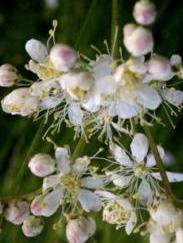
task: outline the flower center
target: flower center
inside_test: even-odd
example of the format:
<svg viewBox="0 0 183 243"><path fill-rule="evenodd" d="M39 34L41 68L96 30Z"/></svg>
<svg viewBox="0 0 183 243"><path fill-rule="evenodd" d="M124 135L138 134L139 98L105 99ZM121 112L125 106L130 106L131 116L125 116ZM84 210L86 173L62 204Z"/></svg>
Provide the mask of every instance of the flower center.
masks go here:
<svg viewBox="0 0 183 243"><path fill-rule="evenodd" d="M134 173L136 177L141 178L145 177L148 173L148 168L143 165L144 164L139 164L137 163L133 168Z"/></svg>
<svg viewBox="0 0 183 243"><path fill-rule="evenodd" d="M116 201L111 201L113 202L110 202L106 205L104 206L103 215L103 220L111 224L116 224L118 229L128 222L131 213L125 209Z"/></svg>
<svg viewBox="0 0 183 243"><path fill-rule="evenodd" d="M65 188L67 192L68 193L72 196L75 196L78 191L80 187L80 182L78 177L77 179L77 176L73 174L69 174L65 175L61 175L60 182L61 186Z"/></svg>

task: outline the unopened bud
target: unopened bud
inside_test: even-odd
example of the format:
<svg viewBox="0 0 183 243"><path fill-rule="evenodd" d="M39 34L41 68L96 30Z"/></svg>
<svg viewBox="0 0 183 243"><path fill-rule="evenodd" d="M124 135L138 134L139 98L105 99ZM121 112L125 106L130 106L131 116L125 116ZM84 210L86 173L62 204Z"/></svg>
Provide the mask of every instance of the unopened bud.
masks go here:
<svg viewBox="0 0 183 243"><path fill-rule="evenodd" d="M10 114L15 115L17 114L23 116L27 116L32 114L38 109L39 103L39 99L30 95L29 90L28 88L20 88L12 91L11 93L4 97L4 98L1 102L2 107L3 111L7 113L12 113Z"/></svg>
<svg viewBox="0 0 183 243"><path fill-rule="evenodd" d="M77 58L77 54L75 51L75 50L68 46L63 44L57 44L51 49L50 56L50 60L54 67L57 71L65 72L67 71L75 65Z"/></svg>
<svg viewBox="0 0 183 243"><path fill-rule="evenodd" d="M36 216L40 216L42 215L43 201L44 197L43 195L39 195L35 197L31 203L30 207L32 214L34 214Z"/></svg>
<svg viewBox="0 0 183 243"><path fill-rule="evenodd" d="M152 77L152 79L157 80L166 81L172 78L173 77L173 73L171 68L171 64L169 60L166 58L162 56L156 55L154 55L150 60L148 63L148 71Z"/></svg>
<svg viewBox="0 0 183 243"><path fill-rule="evenodd" d="M55 160L48 154L41 153L34 155L30 161L29 162L28 166L33 174L40 177L44 177L51 174L55 171Z"/></svg>
<svg viewBox="0 0 183 243"><path fill-rule="evenodd" d="M25 48L30 57L34 60L38 62L40 62L44 61L47 56L48 56L48 52L46 46L42 43L39 41L35 39L31 39L27 41L25 45Z"/></svg>
<svg viewBox="0 0 183 243"><path fill-rule="evenodd" d="M41 219L37 217L31 215L27 217L24 221L22 226L22 230L25 236L30 237L34 237L40 234L43 229L43 223Z"/></svg>
<svg viewBox="0 0 183 243"><path fill-rule="evenodd" d="M152 51L154 43L153 39L152 34L149 30L143 27L136 27L135 29L134 25L129 24L124 27L124 44L127 49L131 54L135 56L139 56L144 55Z"/></svg>
<svg viewBox="0 0 183 243"><path fill-rule="evenodd" d="M73 219L68 222L66 229L66 235L69 243L83 243L87 241L94 233L96 229L96 226L94 220L90 217L87 218L82 216L76 219Z"/></svg>
<svg viewBox="0 0 183 243"><path fill-rule="evenodd" d="M136 3L134 7L133 15L136 22L143 25L148 25L154 22L156 17L156 11L155 6L154 4L150 2L145 0L141 0Z"/></svg>
<svg viewBox="0 0 183 243"><path fill-rule="evenodd" d="M16 225L19 225L23 223L23 222L29 214L29 204L25 201L13 201L8 204L7 208L5 208L4 213L4 215L5 219Z"/></svg>
<svg viewBox="0 0 183 243"><path fill-rule="evenodd" d="M14 85L18 79L17 70L12 65L8 64L4 64L0 66L0 86L3 87L9 87Z"/></svg>

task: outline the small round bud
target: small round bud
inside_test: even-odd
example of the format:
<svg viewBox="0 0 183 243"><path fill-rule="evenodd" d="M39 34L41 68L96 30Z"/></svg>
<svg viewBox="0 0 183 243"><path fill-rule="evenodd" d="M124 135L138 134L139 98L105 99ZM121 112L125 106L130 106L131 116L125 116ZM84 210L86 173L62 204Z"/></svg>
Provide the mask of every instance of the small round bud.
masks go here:
<svg viewBox="0 0 183 243"><path fill-rule="evenodd" d="M4 64L0 66L0 86L3 87L9 87L14 85L18 79L17 70L12 65L8 64Z"/></svg>
<svg viewBox="0 0 183 243"><path fill-rule="evenodd" d="M11 93L4 97L4 98L1 102L2 107L3 111L7 113L12 113L10 114L15 115L17 114L23 116L27 116L32 114L38 109L39 105L39 99L36 97L30 95L29 90L28 88L20 88L12 91Z"/></svg>
<svg viewBox="0 0 183 243"><path fill-rule="evenodd" d="M173 68L179 69L181 67L182 63L182 59L180 55L175 54L171 56L170 60L172 67L175 67Z"/></svg>
<svg viewBox="0 0 183 243"><path fill-rule="evenodd" d="M30 161L29 162L28 166L33 174L40 177L44 177L51 174L55 171L55 161L50 155L42 153L40 153L35 155L34 155Z"/></svg>
<svg viewBox="0 0 183 243"><path fill-rule="evenodd" d="M27 41L25 45L25 48L30 57L34 60L38 62L40 62L44 61L47 56L48 56L48 52L46 46L42 43L39 41L35 39L31 39Z"/></svg>
<svg viewBox="0 0 183 243"><path fill-rule="evenodd" d="M43 204L44 197L43 195L39 195L35 197L31 203L30 207L31 211L31 213L35 215L36 216L42 216L42 212Z"/></svg>
<svg viewBox="0 0 183 243"><path fill-rule="evenodd" d="M96 226L94 220L90 217L87 218L82 216L76 219L73 219L69 221L66 227L66 235L69 243L83 243L87 241L94 233L96 229Z"/></svg>
<svg viewBox="0 0 183 243"><path fill-rule="evenodd" d="M22 226L22 230L25 236L30 237L34 237L40 234L43 229L43 223L41 219L37 217L31 215L27 217L24 221Z"/></svg>
<svg viewBox="0 0 183 243"><path fill-rule="evenodd" d="M152 34L149 30L143 27L136 27L136 29L133 25L129 24L124 27L124 44L127 49L132 55L137 56L145 55L150 52L152 51L154 43L153 39Z"/></svg>
<svg viewBox="0 0 183 243"><path fill-rule="evenodd" d="M134 7L133 15L136 22L143 25L148 25L154 22L156 17L156 12L155 5L153 3L143 0L136 2L135 6Z"/></svg>
<svg viewBox="0 0 183 243"><path fill-rule="evenodd" d="M54 67L57 71L65 72L67 71L75 65L77 58L77 54L75 51L75 50L68 46L63 44L57 44L51 49L50 54L50 60Z"/></svg>
<svg viewBox="0 0 183 243"><path fill-rule="evenodd" d="M23 223L23 222L29 214L29 204L25 201L13 201L8 204L4 211L4 215L5 219L16 225L19 225Z"/></svg>
<svg viewBox="0 0 183 243"><path fill-rule="evenodd" d="M166 58L162 56L156 55L154 55L150 60L148 63L148 71L152 77L152 79L157 80L165 81L170 80L173 76L174 75L171 68L171 64L169 60Z"/></svg>

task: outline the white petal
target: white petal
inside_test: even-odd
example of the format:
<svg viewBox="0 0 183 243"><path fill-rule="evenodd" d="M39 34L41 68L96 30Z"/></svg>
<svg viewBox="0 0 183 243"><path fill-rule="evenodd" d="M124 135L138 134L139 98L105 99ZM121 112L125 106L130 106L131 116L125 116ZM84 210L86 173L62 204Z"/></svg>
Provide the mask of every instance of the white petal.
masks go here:
<svg viewBox="0 0 183 243"><path fill-rule="evenodd" d="M163 95L164 99L165 99L171 104L175 106L180 106L183 102L183 92L179 90L175 90L174 88L169 88L171 89L166 89L163 91Z"/></svg>
<svg viewBox="0 0 183 243"><path fill-rule="evenodd" d="M116 144L112 143L110 145L110 150L115 159L118 163L122 165L131 167L132 166L132 162L129 157L123 149Z"/></svg>
<svg viewBox="0 0 183 243"><path fill-rule="evenodd" d="M119 197L114 194L107 191L98 190L94 192L96 193L94 194L96 194L100 197L107 199L108 201L115 200L119 199Z"/></svg>
<svg viewBox="0 0 183 243"><path fill-rule="evenodd" d="M95 62L94 63L93 68L94 76L96 80L100 79L111 74L112 69L111 68L112 59L111 56L107 55L104 55L100 57L100 59Z"/></svg>
<svg viewBox="0 0 183 243"><path fill-rule="evenodd" d="M89 176L84 178L81 181L81 182L84 188L85 187L91 189L98 189L96 190L103 188L108 182L108 178L104 176L96 178Z"/></svg>
<svg viewBox="0 0 183 243"><path fill-rule="evenodd" d="M39 41L35 39L30 39L30 40L26 42L25 48L27 52L33 60L38 61L36 62L41 62L48 56L48 52L46 46Z"/></svg>
<svg viewBox="0 0 183 243"><path fill-rule="evenodd" d="M183 173L176 173L170 172L166 172L169 182L173 183L176 182L182 182L183 180ZM152 173L152 176L157 179L159 180L163 180L161 178L161 176L159 172L154 172L156 173Z"/></svg>
<svg viewBox="0 0 183 243"><path fill-rule="evenodd" d="M146 166L148 167L152 167L156 165L156 161L153 154L150 153L147 157L147 161ZM163 160L165 155L165 151L164 151L163 147L162 147L159 145L158 144L157 148L159 152L161 159Z"/></svg>
<svg viewBox="0 0 183 243"><path fill-rule="evenodd" d="M124 188L128 186L129 185L132 178L132 176L123 176L116 174L112 172L110 172L106 174L110 176L110 178L115 185L121 188Z"/></svg>
<svg viewBox="0 0 183 243"><path fill-rule="evenodd" d="M100 94L109 95L114 94L115 90L116 92L117 85L112 75L110 76L106 76L98 80L97 79L96 86L96 87L98 91Z"/></svg>
<svg viewBox="0 0 183 243"><path fill-rule="evenodd" d="M141 197L142 195L142 200L139 201L142 201L142 203L147 205L151 205L153 201L154 194L149 184L146 180L142 180L142 181L139 186L138 191L138 193Z"/></svg>
<svg viewBox="0 0 183 243"><path fill-rule="evenodd" d="M81 204L82 208L87 212L94 211L99 211L101 208L101 204L99 199L97 195L92 192L88 190L82 189L80 189L78 195L78 199Z"/></svg>
<svg viewBox="0 0 183 243"><path fill-rule="evenodd" d="M43 192L45 192L49 190L50 189L51 189L55 188L58 184L60 179L58 175L52 175L44 178L42 188Z"/></svg>
<svg viewBox="0 0 183 243"><path fill-rule="evenodd" d="M128 119L133 117L137 115L139 111L140 110L136 107L138 106L134 106L122 101L116 105L116 108L118 116L123 119Z"/></svg>
<svg viewBox="0 0 183 243"><path fill-rule="evenodd" d="M57 169L63 173L65 174L69 173L71 169L70 166L70 156L67 149L60 147L58 147L57 149L56 147L55 156L57 164Z"/></svg>
<svg viewBox="0 0 183 243"><path fill-rule="evenodd" d="M75 103L73 103L69 105L68 110L68 115L70 122L74 125L79 126L77 125L82 125L83 121L83 113L81 109L79 104Z"/></svg>
<svg viewBox="0 0 183 243"><path fill-rule="evenodd" d="M138 162L143 162L144 159L147 154L149 146L147 138L144 134L140 133L136 133L138 134L135 134L132 141L130 146L131 148L132 154L135 158L137 161Z"/></svg>
<svg viewBox="0 0 183 243"><path fill-rule="evenodd" d="M130 218L125 227L126 232L129 236L131 234L133 229L134 229L135 226L137 221L137 217L135 213L136 212L131 212L131 214Z"/></svg>
<svg viewBox="0 0 183 243"><path fill-rule="evenodd" d="M137 100L142 106L151 110L155 110L161 103L161 98L157 91L153 88L152 88L147 85L143 84L140 88L136 93Z"/></svg>
<svg viewBox="0 0 183 243"><path fill-rule="evenodd" d="M87 156L82 156L84 157L77 158L74 162L72 168L76 173L81 174L87 171L88 167L88 165L89 165L91 161L89 157Z"/></svg>
<svg viewBox="0 0 183 243"><path fill-rule="evenodd" d="M116 200L121 207L128 211L130 210L131 211L132 210L132 206L129 200L127 199L126 199L119 197L120 198Z"/></svg>
<svg viewBox="0 0 183 243"><path fill-rule="evenodd" d="M59 188L47 194L44 199L43 202L44 207L42 209L42 214L43 216L48 217L54 214L57 210L60 205L61 201L64 196L64 188L63 190L60 186Z"/></svg>

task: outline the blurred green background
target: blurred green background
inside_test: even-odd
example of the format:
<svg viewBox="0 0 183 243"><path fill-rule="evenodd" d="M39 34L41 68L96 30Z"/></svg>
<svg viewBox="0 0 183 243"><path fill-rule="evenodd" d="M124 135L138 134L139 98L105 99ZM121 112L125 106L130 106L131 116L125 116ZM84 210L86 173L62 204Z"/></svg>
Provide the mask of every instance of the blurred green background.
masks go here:
<svg viewBox="0 0 183 243"><path fill-rule="evenodd" d="M32 77L30 73L26 72L23 65L28 61L28 56L25 52L24 47L26 41L30 38L36 38L46 43L52 20L57 18L59 25L56 35L57 42L64 42L74 46L82 52L90 57L96 56L89 46L93 44L103 51L105 50L102 40L107 39L110 44L111 10L111 0L21 0L0 0L0 64L6 63L10 63L16 66L24 76ZM40 187L42 180L35 177L31 174L26 166L29 158L36 152L53 151L52 147L46 142L42 142L41 138L46 126L40 121L33 123L31 119L8 115L0 111L0 195L21 194L32 191ZM157 20L153 27L156 44L155 51L168 56L175 53L182 54L183 47L182 43L183 37L183 1L163 0L156 0L155 2L159 12ZM183 172L183 143L182 114L173 119L177 129L172 129L164 112L160 109L157 114L161 116L167 121L167 126L154 125L153 132L156 141L164 146L174 157L171 164L166 167L171 170ZM54 232L52 225L58 215L54 217L49 218L46 222L44 230L41 235L33 239L24 238L20 228L3 221L2 230L0 237L0 242L6 243L37 242L49 243L66 242L63 228ZM122 229L117 231L114 227L101 222L101 215L97 214L97 232L90 242L108 243L137 242L145 242L147 240L135 235L128 237ZM119 0L120 22L121 25L133 21L131 14L134 0ZM73 131L63 128L60 133L52 137L59 145L70 144L73 149L76 143L72 139ZM96 151L99 143L94 137L93 143L86 147L85 153L92 154ZM178 197L183 199L183 195L182 184L172 186L175 192ZM0 98L11 91L9 89L0 88ZM183 89L183 84L178 87Z"/></svg>

